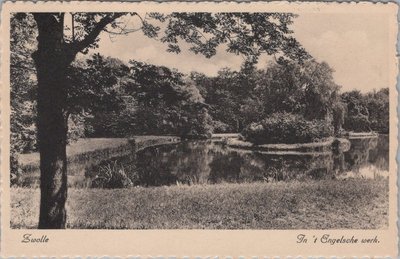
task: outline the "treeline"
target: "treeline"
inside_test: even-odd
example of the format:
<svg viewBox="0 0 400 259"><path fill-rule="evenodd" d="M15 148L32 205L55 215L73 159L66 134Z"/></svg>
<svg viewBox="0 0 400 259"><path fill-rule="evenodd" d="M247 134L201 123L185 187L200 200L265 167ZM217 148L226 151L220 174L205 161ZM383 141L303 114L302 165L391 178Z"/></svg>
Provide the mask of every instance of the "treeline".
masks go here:
<svg viewBox="0 0 400 259"><path fill-rule="evenodd" d="M127 137L135 135L177 135L186 138L207 138L213 133L241 132L247 140L257 143L289 143L314 141L329 136L342 134L347 131L374 131L382 133L389 133L389 92L388 88L363 94L358 91L340 93L340 87L333 80L333 71L328 64L309 59L301 63L279 60L268 63L264 69L257 69L252 65L245 63L238 72L227 68L219 70L216 76L208 76L195 72L186 75L176 70L132 60L127 64L117 59L96 54L74 62L67 72L67 104L64 111L69 141L82 137ZM33 21L29 20L24 24L19 23L17 19L11 19L11 58L10 62L11 90L11 153L31 152L37 149L36 136L36 109L37 91L36 72L31 55L36 46L37 32Z"/></svg>
<svg viewBox="0 0 400 259"><path fill-rule="evenodd" d="M249 141L256 143L286 143L309 142L330 136L343 134L347 131L376 131L382 133L389 133L389 92L387 88L365 94L355 91L340 93L340 86L335 84L332 76L333 70L325 63L319 63L313 60L300 64L293 62L280 63L270 62L265 69L257 69L252 66L243 66L239 72L225 68L220 70L216 76L211 77L195 72L186 75L176 70L132 60L127 64L117 59L95 54L84 60L77 60L68 71L68 104L65 111L65 118L68 122L68 133L71 140L83 137L127 137L135 135L176 135L186 138L208 138L213 133L241 132ZM36 149L36 105L34 77L20 71L11 74L17 80L12 80L12 139L16 152L28 152Z"/></svg>
<svg viewBox="0 0 400 259"><path fill-rule="evenodd" d="M341 135L349 131L359 132L374 131L381 133L389 133L389 89L387 88L363 94L359 91L354 91L342 93L339 85L334 82L332 70L326 62L319 63L312 59L301 64L294 62L270 62L265 69L257 69L244 66L238 72L227 69L221 69L215 78L192 72L191 77L196 84L205 100L210 106L209 112L213 119L213 126L214 132L240 132L249 140L255 143L293 143L314 141L328 136Z"/></svg>
<svg viewBox="0 0 400 259"><path fill-rule="evenodd" d="M354 90L349 92L346 92L341 95L342 100L346 105L347 111L344 122L344 128L349 131L362 132L369 131L373 131L385 134L389 134L389 88L383 88L378 91L374 91L363 94L359 91Z"/></svg>

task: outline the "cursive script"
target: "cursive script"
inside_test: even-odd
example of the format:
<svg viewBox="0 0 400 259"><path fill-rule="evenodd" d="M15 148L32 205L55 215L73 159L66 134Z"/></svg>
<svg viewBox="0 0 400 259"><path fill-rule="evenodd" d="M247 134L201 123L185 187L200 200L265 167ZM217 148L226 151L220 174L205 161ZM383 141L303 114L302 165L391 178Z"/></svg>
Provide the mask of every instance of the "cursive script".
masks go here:
<svg viewBox="0 0 400 259"><path fill-rule="evenodd" d="M28 233L23 235L22 243L47 243L49 241L49 237L48 239L47 235L43 235L40 237L35 237L31 235L33 234Z"/></svg>

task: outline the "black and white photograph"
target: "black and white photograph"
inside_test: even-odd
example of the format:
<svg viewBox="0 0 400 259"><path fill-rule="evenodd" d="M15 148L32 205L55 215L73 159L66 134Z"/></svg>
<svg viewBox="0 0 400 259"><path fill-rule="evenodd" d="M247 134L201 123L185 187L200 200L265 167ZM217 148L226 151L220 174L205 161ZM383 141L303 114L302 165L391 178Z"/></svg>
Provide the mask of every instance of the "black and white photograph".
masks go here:
<svg viewBox="0 0 400 259"><path fill-rule="evenodd" d="M121 258L217 258L327 257L394 257L398 254L397 201L398 95L397 91L398 61L396 46L398 30L398 6L394 4L349 3L229 2L75 2L11 2L2 3L0 37L1 78L0 199L0 257L98 257L111 256Z"/></svg>
<svg viewBox="0 0 400 259"><path fill-rule="evenodd" d="M9 80L10 88L10 176L10 229L33 229L174 230L387 230L389 226L390 182L397 172L388 170L396 154L389 154L392 125L389 97L396 91L391 75L391 53L389 19L386 13L335 13L301 12L294 9L290 12L210 12L206 11L184 12L80 12L13 12L9 14L10 34Z"/></svg>
<svg viewBox="0 0 400 259"><path fill-rule="evenodd" d="M385 16L370 17L365 23L364 16L338 15L326 16L289 13L150 13L13 13L10 22L11 141L10 174L12 215L10 225L14 228L144 229L372 229L388 227L389 129L389 86L384 75L388 65L384 47L385 33L378 25L385 22Z"/></svg>

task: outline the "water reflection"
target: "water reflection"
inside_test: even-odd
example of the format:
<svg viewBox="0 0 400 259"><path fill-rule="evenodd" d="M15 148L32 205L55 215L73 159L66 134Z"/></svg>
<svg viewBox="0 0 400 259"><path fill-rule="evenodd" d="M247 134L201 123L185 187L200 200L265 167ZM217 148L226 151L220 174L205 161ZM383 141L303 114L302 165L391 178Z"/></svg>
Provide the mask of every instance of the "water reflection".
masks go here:
<svg viewBox="0 0 400 259"><path fill-rule="evenodd" d="M342 174L341 173L340 178L351 177L373 178L377 178L388 177L389 165L389 141L387 135L381 135L377 138L365 139L351 139L351 147L349 151L344 153L345 160L346 164Z"/></svg>
<svg viewBox="0 0 400 259"><path fill-rule="evenodd" d="M210 141L189 141L174 145L167 145L149 148L137 153L135 159L130 159L130 163L136 159L134 185L151 186L156 186L176 184L213 184L226 182L236 183L260 181L269 182L299 180L297 181L328 179L336 179L350 177L360 177L375 178L388 176L388 161L389 149L387 136L382 136L378 138L352 139L350 151L339 153L328 152L324 153L298 154L282 155L232 149Z"/></svg>

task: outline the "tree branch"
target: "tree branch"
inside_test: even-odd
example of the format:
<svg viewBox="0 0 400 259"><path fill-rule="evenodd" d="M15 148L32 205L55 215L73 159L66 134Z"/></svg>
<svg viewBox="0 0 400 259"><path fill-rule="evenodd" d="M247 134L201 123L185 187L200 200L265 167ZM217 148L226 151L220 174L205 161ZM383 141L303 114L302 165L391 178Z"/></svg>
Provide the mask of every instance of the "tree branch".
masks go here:
<svg viewBox="0 0 400 259"><path fill-rule="evenodd" d="M112 15L108 15L102 18L95 26L92 30L92 31L88 33L86 37L82 40L77 42L74 42L70 43L71 46L74 53L75 54L81 51L96 41L96 39L100 33L104 30L106 26L114 21L118 18L126 14L127 13L115 13Z"/></svg>

